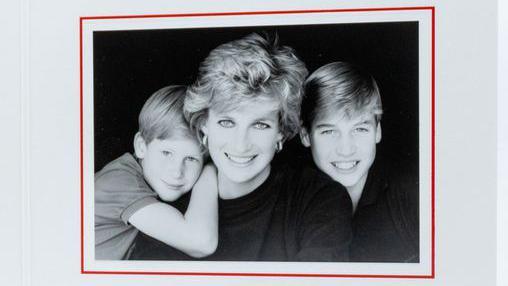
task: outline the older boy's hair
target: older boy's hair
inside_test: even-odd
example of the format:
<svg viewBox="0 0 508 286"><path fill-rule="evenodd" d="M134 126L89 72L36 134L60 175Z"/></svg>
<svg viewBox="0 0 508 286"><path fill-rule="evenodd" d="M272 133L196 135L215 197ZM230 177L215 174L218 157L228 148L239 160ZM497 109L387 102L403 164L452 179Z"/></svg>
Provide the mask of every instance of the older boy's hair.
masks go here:
<svg viewBox="0 0 508 286"><path fill-rule="evenodd" d="M144 105L139 115L139 131L146 144L150 143L152 140L157 139L163 140L175 136L187 138L195 138L188 125L183 115L183 106L186 88L185 86L176 85L172 85L160 89L150 96Z"/></svg>
<svg viewBox="0 0 508 286"><path fill-rule="evenodd" d="M200 65L198 78L192 86L188 88L184 108L184 113L191 126L200 137L200 129L208 117L208 109L213 108L220 111L228 111L236 108L247 102L255 100L274 99L280 102L279 109L279 123L284 139L289 139L298 133L300 125L299 119L301 102L303 94L303 83L308 73L304 63L298 59L292 48L279 45L277 35L272 41L267 35L261 36L254 33L241 39L223 44L214 49Z"/></svg>
<svg viewBox="0 0 508 286"><path fill-rule="evenodd" d="M371 75L358 67L346 62L333 62L319 68L309 76L305 83L305 95L302 104L302 123L304 127L310 130L312 123L320 116L331 113L341 113L348 118L368 112L374 114L377 122L381 121L382 109L382 104L379 89L375 80Z"/></svg>

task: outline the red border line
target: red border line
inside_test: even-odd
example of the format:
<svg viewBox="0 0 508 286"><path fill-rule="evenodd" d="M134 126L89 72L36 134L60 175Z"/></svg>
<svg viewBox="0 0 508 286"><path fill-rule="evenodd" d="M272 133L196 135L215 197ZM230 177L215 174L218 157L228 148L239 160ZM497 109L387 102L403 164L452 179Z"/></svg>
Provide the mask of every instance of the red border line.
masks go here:
<svg viewBox="0 0 508 286"><path fill-rule="evenodd" d="M432 10L435 8L431 6L423 6L419 7L407 7L379 8L333 9L300 10L263 11L255 11L233 12L200 13L165 14L139 15L129 15L107 16L85 16L80 19L87 20L112 19L122 19L145 18L161 18L184 17L195 17L218 16L234 16L257 15L289 14L298 14L321 13L346 12L361 12L384 11L397 11L420 10Z"/></svg>
<svg viewBox="0 0 508 286"><path fill-rule="evenodd" d="M80 32L79 39L80 44L79 51L80 65L79 63L80 73L80 134L80 166L81 170L80 174L81 184L80 182L81 194L80 193L81 200L81 206L80 213L81 217L80 221L81 237L80 249L81 253L81 259L80 263L82 273L84 270L84 216L84 188L83 165L83 21L84 20L80 19L79 28Z"/></svg>
<svg viewBox="0 0 508 286"><path fill-rule="evenodd" d="M81 217L80 221L81 239L80 249L81 255L81 274L113 274L136 275L174 275L197 276L228 276L273 277L312 277L335 278L396 278L419 279L435 279L435 7L431 6L422 6L420 7L366 8L349 9L307 10L232 12L204 13L164 14L144 15L99 16L90 16L80 17L79 32L79 36L80 100L80 180L80 197L81 201L80 206L80 213ZM432 19L431 34L431 100L431 202L431 275L372 275L350 274L317 274L275 273L222 273L200 272L143 272L121 271L90 271L84 270L84 186L83 163L83 20L116 19L155 18L190 17L225 16L262 15L289 14L329 13L344 12L369 12L392 11L410 11L413 10L430 10Z"/></svg>
<svg viewBox="0 0 508 286"><path fill-rule="evenodd" d="M222 273L200 272L143 272L121 271L85 271L81 274L113 274L136 275L170 275L193 276L235 276L258 277L312 277L335 278L397 278L416 279L420 278L429 279L435 278L431 275L393 275L389 276L383 275L372 275L350 274L309 274L287 273Z"/></svg>
<svg viewBox="0 0 508 286"><path fill-rule="evenodd" d="M432 224L431 233L431 276L435 278L435 9L433 6L431 10L432 11L431 38L431 90L431 108L432 112L431 117L431 168L431 223Z"/></svg>

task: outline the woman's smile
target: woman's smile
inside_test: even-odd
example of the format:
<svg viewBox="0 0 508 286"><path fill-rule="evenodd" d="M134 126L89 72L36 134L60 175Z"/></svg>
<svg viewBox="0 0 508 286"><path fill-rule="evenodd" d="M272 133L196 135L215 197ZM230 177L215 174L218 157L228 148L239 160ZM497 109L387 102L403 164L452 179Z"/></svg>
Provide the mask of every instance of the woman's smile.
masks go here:
<svg viewBox="0 0 508 286"><path fill-rule="evenodd" d="M282 135L279 131L278 109L279 105L278 101L272 100L251 100L232 110L220 112L210 109L207 120L202 129L203 133L208 137L208 148L211 157L217 167L220 181L229 185L233 184L237 189L248 190L252 191L268 177L270 170L270 164L275 154L277 142L282 139Z"/></svg>
<svg viewBox="0 0 508 286"><path fill-rule="evenodd" d="M239 156L237 155L233 155L229 153L224 153L227 158L233 163L240 166L246 166L250 164L257 156L258 155L253 155L249 156L243 155Z"/></svg>

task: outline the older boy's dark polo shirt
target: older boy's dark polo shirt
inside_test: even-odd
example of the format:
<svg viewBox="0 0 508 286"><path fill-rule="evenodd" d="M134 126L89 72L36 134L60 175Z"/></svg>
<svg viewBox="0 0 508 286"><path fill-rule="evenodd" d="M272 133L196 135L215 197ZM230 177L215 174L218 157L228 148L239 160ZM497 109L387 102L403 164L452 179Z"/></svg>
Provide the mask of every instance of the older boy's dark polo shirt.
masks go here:
<svg viewBox="0 0 508 286"><path fill-rule="evenodd" d="M395 172L392 167L382 164L381 160L376 160L369 172L368 178L355 213L353 217L353 238L350 255L351 261L362 262L419 262L419 201L418 196L419 192L418 173L410 170Z"/></svg>

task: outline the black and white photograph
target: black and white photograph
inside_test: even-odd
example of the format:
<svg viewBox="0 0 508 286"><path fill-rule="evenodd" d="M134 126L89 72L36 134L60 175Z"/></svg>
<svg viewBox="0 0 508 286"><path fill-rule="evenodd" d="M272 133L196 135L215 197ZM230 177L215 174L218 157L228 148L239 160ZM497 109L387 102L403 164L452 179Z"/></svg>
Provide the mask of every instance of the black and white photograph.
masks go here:
<svg viewBox="0 0 508 286"><path fill-rule="evenodd" d="M507 29L508 5L507 1L389 0L364 1L302 0L202 1L23 0L2 2L2 95L0 99L3 137L1 218L3 225L0 285L94 285L129 286L264 285L374 286L389 285L450 286L508 285L508 239L507 112Z"/></svg>
<svg viewBox="0 0 508 286"><path fill-rule="evenodd" d="M93 113L93 149L93 251L95 262L126 261L263 262L321 262L388 265L396 263L420 265L422 252L428 265L428 236L421 235L421 214L428 215L430 209L422 210L421 196L430 197L430 182L421 184L422 166L430 166L430 157L420 149L427 149L429 135L422 118L430 122L428 106L422 109L421 101L430 102L430 94L421 94L421 37L419 21L386 21L378 22L185 28L95 30L91 33L93 56L92 76ZM425 224L424 233L430 232L431 225Z"/></svg>

